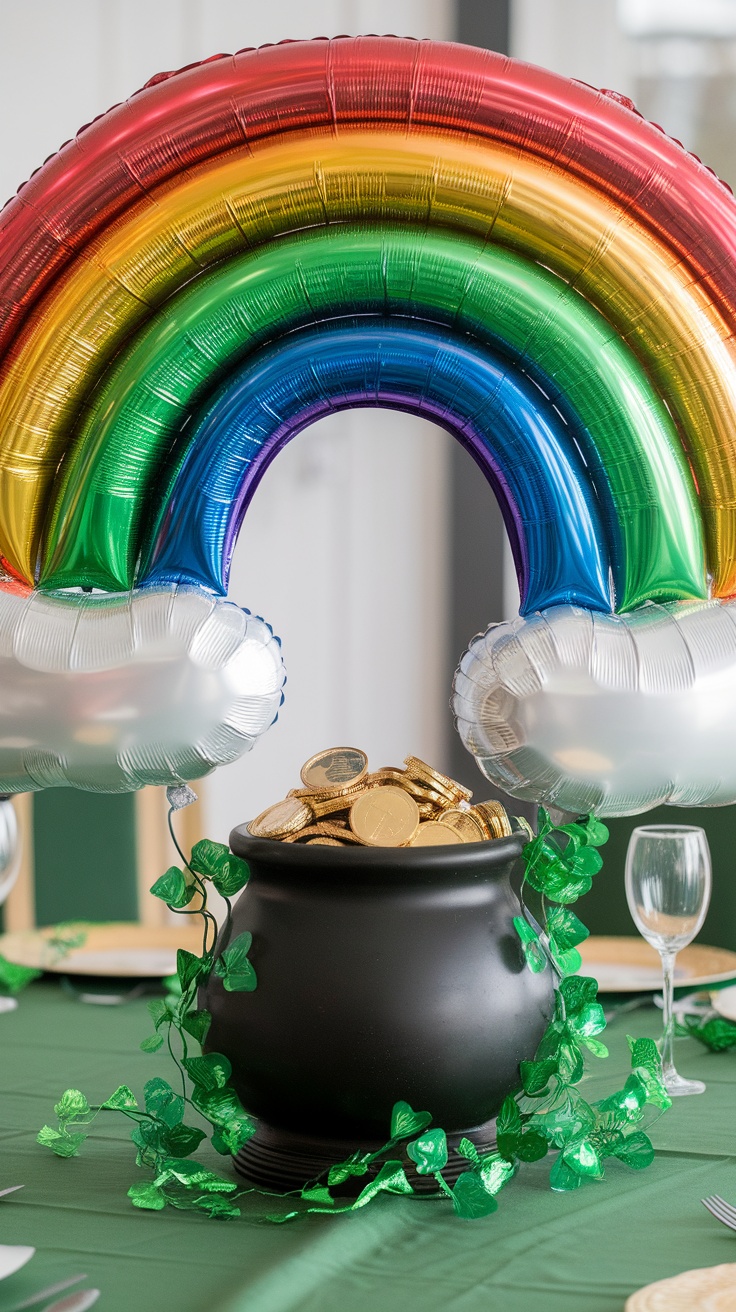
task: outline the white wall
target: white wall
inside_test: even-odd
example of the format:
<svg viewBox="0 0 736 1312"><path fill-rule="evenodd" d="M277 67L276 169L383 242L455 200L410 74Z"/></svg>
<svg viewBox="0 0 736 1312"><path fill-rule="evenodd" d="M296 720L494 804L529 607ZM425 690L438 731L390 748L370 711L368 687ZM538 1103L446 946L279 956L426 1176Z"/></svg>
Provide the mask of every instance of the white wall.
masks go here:
<svg viewBox="0 0 736 1312"><path fill-rule="evenodd" d="M207 832L218 839L297 783L300 763L320 747L347 741L367 748L375 765L399 762L409 751L441 761L441 710L449 695L445 671L448 437L430 424L384 411L361 411L331 419L300 435L270 468L254 499L236 550L229 596L268 618L282 638L289 676L286 702L278 724L248 758L220 771L202 786ZM0 0L0 198L8 195L78 127L142 85L152 74L219 52L283 39L378 31L439 38L451 35L452 0L274 0L257 6L252 0Z"/></svg>
<svg viewBox="0 0 736 1312"><path fill-rule="evenodd" d="M634 62L630 42L622 32L617 11L617 0L511 0L511 19L510 36L511 52L515 57L541 65L563 75L576 78L596 87L612 89L631 96L634 71Z"/></svg>

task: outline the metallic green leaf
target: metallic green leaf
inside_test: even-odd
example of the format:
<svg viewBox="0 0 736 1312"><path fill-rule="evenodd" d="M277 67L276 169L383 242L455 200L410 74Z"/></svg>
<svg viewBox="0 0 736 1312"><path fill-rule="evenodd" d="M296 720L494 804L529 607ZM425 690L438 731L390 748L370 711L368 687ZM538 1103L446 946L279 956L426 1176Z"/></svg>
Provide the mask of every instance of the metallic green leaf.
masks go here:
<svg viewBox="0 0 736 1312"><path fill-rule="evenodd" d="M58 1119L61 1123L85 1117L90 1111L90 1106L84 1094L75 1089L67 1089L55 1106L54 1111Z"/></svg>
<svg viewBox="0 0 736 1312"><path fill-rule="evenodd" d="M185 1012L181 1022L182 1028L194 1038L200 1045L204 1044L212 1019L210 1012L204 1009Z"/></svg>
<svg viewBox="0 0 736 1312"><path fill-rule="evenodd" d="M438 1128L425 1131L419 1138L408 1144L406 1150L409 1157L414 1163L418 1174L433 1174L441 1170L446 1166L448 1159L448 1153L446 1137L444 1130Z"/></svg>
<svg viewBox="0 0 736 1312"><path fill-rule="evenodd" d="M400 1101L395 1103L392 1110L390 1135L391 1140L407 1138L419 1132L431 1123L432 1117L430 1112L415 1112L407 1102Z"/></svg>
<svg viewBox="0 0 736 1312"><path fill-rule="evenodd" d="M563 1163L576 1173L584 1177L598 1179L603 1178L604 1170L597 1151L590 1139L583 1138L565 1146L562 1152Z"/></svg>
<svg viewBox="0 0 736 1312"><path fill-rule="evenodd" d="M125 1085L120 1085L106 1101L101 1104L101 1108L109 1110L131 1110L137 1108L137 1103L135 1097L129 1087Z"/></svg>
<svg viewBox="0 0 736 1312"><path fill-rule="evenodd" d="M575 947L589 936L589 930L569 908L559 905L548 907L546 915L546 928L549 935L553 937L559 950L566 951Z"/></svg>
<svg viewBox="0 0 736 1312"><path fill-rule="evenodd" d="M455 1215L463 1219L479 1219L492 1213L499 1207L495 1197L485 1189L482 1181L475 1172L467 1171L459 1176L452 1190L453 1206Z"/></svg>
<svg viewBox="0 0 736 1312"><path fill-rule="evenodd" d="M637 1131L627 1136L619 1147L614 1150L615 1156L633 1169L644 1169L650 1165L654 1158L654 1151L650 1138L642 1131Z"/></svg>
<svg viewBox="0 0 736 1312"><path fill-rule="evenodd" d="M128 1191L128 1196L135 1207L147 1210L163 1210L166 1205L166 1197L163 1191L150 1182L133 1184Z"/></svg>
<svg viewBox="0 0 736 1312"><path fill-rule="evenodd" d="M140 1049L144 1052L149 1053L153 1053L157 1051L163 1046L164 1040L160 1033L149 1036L140 1043Z"/></svg>
<svg viewBox="0 0 736 1312"><path fill-rule="evenodd" d="M185 1106L183 1098L177 1094L168 1082L158 1076L146 1081L144 1088L144 1103L147 1113L156 1117L166 1125L172 1127L182 1122Z"/></svg>
<svg viewBox="0 0 736 1312"><path fill-rule="evenodd" d="M153 895L163 901L171 908L180 909L188 905L196 891L195 885L187 879L184 872L178 866L171 866L154 884L150 890Z"/></svg>
<svg viewBox="0 0 736 1312"><path fill-rule="evenodd" d="M560 1155L553 1166L550 1175L550 1185L553 1190L559 1192L566 1192L574 1190L580 1187L583 1181L582 1177L568 1167Z"/></svg>
<svg viewBox="0 0 736 1312"><path fill-rule="evenodd" d="M557 1072L558 1062L553 1056L542 1060L520 1062L520 1074L524 1091L529 1097L538 1097L546 1090L550 1079Z"/></svg>

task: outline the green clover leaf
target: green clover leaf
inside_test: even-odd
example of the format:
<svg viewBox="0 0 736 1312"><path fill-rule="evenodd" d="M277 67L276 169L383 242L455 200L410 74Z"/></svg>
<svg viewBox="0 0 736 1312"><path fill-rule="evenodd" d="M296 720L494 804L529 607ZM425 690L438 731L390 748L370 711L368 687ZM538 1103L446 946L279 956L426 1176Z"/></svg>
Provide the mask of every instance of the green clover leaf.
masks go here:
<svg viewBox="0 0 736 1312"><path fill-rule="evenodd" d="M650 1165L654 1158L654 1150L650 1138L642 1131L637 1131L624 1138L623 1143L614 1149L614 1155L627 1165L636 1170L644 1169Z"/></svg>
<svg viewBox="0 0 736 1312"><path fill-rule="evenodd" d="M394 1194L410 1194L414 1192L401 1163L393 1160L384 1163L374 1180L370 1181L361 1192L349 1210L361 1208L369 1202L380 1192L388 1192Z"/></svg>
<svg viewBox="0 0 736 1312"><path fill-rule="evenodd" d="M70 1133L67 1129L57 1130L45 1125L37 1134L37 1141L40 1145L48 1147L59 1157L68 1158L77 1155L80 1147L86 1137L85 1133Z"/></svg>
<svg viewBox="0 0 736 1312"><path fill-rule="evenodd" d="M565 1165L571 1170L582 1177L598 1179L603 1178L604 1170L598 1153L590 1138L583 1138L566 1145L562 1151L562 1158Z"/></svg>
<svg viewBox="0 0 736 1312"><path fill-rule="evenodd" d="M520 1062L520 1074L524 1091L529 1097L539 1097L546 1091L551 1077L557 1072L558 1065L557 1058L549 1057L541 1060L525 1061Z"/></svg>
<svg viewBox="0 0 736 1312"><path fill-rule="evenodd" d="M144 1104L147 1113L155 1117L167 1126L171 1127L180 1124L184 1114L185 1106L183 1098L177 1094L168 1082L159 1077L155 1077L146 1082L144 1089Z"/></svg>
<svg viewBox="0 0 736 1312"><path fill-rule="evenodd" d="M530 1129L522 1135L517 1145L516 1154L520 1161L530 1163L541 1159L548 1153L548 1144L546 1138L536 1131Z"/></svg>
<svg viewBox="0 0 736 1312"><path fill-rule="evenodd" d="M579 1188L583 1182L583 1177L567 1166L561 1154L554 1164L550 1173L550 1187L557 1192L567 1192Z"/></svg>
<svg viewBox="0 0 736 1312"><path fill-rule="evenodd" d="M498 1204L493 1194L488 1192L484 1186L482 1181L474 1171L468 1171L462 1173L458 1178L452 1190L453 1208L455 1215L463 1219L479 1219L497 1210Z"/></svg>
<svg viewBox="0 0 736 1312"><path fill-rule="evenodd" d="M441 1170L447 1165L448 1155L446 1136L444 1130L438 1128L425 1131L418 1139L408 1144L406 1150L409 1157L414 1163L419 1174L433 1174Z"/></svg>
<svg viewBox="0 0 736 1312"><path fill-rule="evenodd" d="M392 1110L390 1136L391 1140L407 1138L419 1132L431 1123L432 1117L430 1112L415 1112L407 1102L400 1101L395 1103Z"/></svg>
<svg viewBox="0 0 736 1312"><path fill-rule="evenodd" d="M683 1028L686 1033L700 1041L710 1050L714 1052L725 1051L736 1046L736 1024L722 1016L717 1016L702 1022L689 1017L684 1018Z"/></svg>
<svg viewBox="0 0 736 1312"><path fill-rule="evenodd" d="M476 1165L480 1165L480 1155L475 1145L464 1136L460 1141L456 1149L457 1153Z"/></svg>
<svg viewBox="0 0 736 1312"><path fill-rule="evenodd" d="M521 1116L518 1106L514 1097L510 1094L505 1099L499 1112L496 1126L497 1148L500 1155L506 1159L511 1161L515 1159L521 1138L522 1125Z"/></svg>
<svg viewBox="0 0 736 1312"><path fill-rule="evenodd" d="M135 1097L129 1087L125 1085L120 1085L108 1099L101 1104L101 1109L112 1110L133 1110L137 1108L137 1103Z"/></svg>
<svg viewBox="0 0 736 1312"><path fill-rule="evenodd" d="M577 976L560 981L559 992L564 1002L565 1012L568 1018L588 1004L596 1001L598 986L597 980L592 977Z"/></svg>
<svg viewBox="0 0 736 1312"><path fill-rule="evenodd" d="M8 994L12 996L18 994L30 983L41 976L42 970L17 964L9 961L4 957L0 955L0 993Z"/></svg>
<svg viewBox="0 0 736 1312"><path fill-rule="evenodd" d="M366 1157L357 1152L347 1160L329 1168L328 1177L328 1185L334 1187L342 1184L350 1178L367 1174L368 1164Z"/></svg>
<svg viewBox="0 0 736 1312"><path fill-rule="evenodd" d="M191 852L190 863L192 870L206 878L213 879L229 859L230 853L228 846L208 839L203 839L194 844Z"/></svg>
<svg viewBox="0 0 736 1312"><path fill-rule="evenodd" d="M183 1064L193 1082L206 1093L226 1088L232 1072L231 1062L223 1054L215 1053L208 1053L200 1056L184 1059Z"/></svg>
<svg viewBox="0 0 736 1312"><path fill-rule="evenodd" d="M167 1151L174 1157L187 1157L196 1151L200 1144L205 1138L205 1134L201 1129L180 1124L176 1124L169 1129L165 1137Z"/></svg>
<svg viewBox="0 0 736 1312"><path fill-rule="evenodd" d="M181 1020L182 1028L194 1038L200 1045L204 1044L210 1027L212 1018L209 1011L204 1009L200 1010L186 1011Z"/></svg>
<svg viewBox="0 0 736 1312"><path fill-rule="evenodd" d="M257 978L255 970L247 955L252 943L252 934L243 931L222 953L215 963L215 972L223 981L224 988L228 991L253 991L257 986Z"/></svg>
<svg viewBox="0 0 736 1312"><path fill-rule="evenodd" d="M154 1034L141 1041L139 1046L142 1051L146 1053L154 1053L162 1047L164 1042L163 1036L159 1034Z"/></svg>
<svg viewBox="0 0 736 1312"><path fill-rule="evenodd" d="M516 1166L505 1159L497 1152L483 1156L480 1161L479 1172L485 1191L490 1194L496 1194L516 1172Z"/></svg>
<svg viewBox="0 0 736 1312"><path fill-rule="evenodd" d="M524 918L517 916L513 918L513 923L521 942L527 966L534 973L539 973L547 967L547 959L537 934Z"/></svg>
<svg viewBox="0 0 736 1312"><path fill-rule="evenodd" d="M311 1187L304 1187L301 1191L301 1196L305 1201L319 1203L328 1207L335 1207L335 1202L326 1186L313 1186Z"/></svg>
<svg viewBox="0 0 736 1312"><path fill-rule="evenodd" d="M211 957L207 955L199 957L184 949L177 949L177 975L184 995L189 988L208 976L211 969Z"/></svg>
<svg viewBox="0 0 736 1312"><path fill-rule="evenodd" d="M572 911L561 905L548 907L546 915L546 928L549 935L554 938L558 950L565 951L576 947L589 936L589 931Z"/></svg>
<svg viewBox="0 0 736 1312"><path fill-rule="evenodd" d="M184 872L178 866L171 866L154 884L150 890L153 895L163 901L170 907L174 909L181 909L190 903L196 891L196 887L192 881L188 881Z"/></svg>
<svg viewBox="0 0 736 1312"><path fill-rule="evenodd" d="M147 1210L161 1210L165 1208L167 1199L163 1191L150 1182L133 1184L128 1191L128 1196L135 1207Z"/></svg>
<svg viewBox="0 0 736 1312"><path fill-rule="evenodd" d="M84 1094L75 1089L68 1089L63 1094L60 1100L55 1104L54 1111L60 1123L76 1120L90 1114L90 1106Z"/></svg>

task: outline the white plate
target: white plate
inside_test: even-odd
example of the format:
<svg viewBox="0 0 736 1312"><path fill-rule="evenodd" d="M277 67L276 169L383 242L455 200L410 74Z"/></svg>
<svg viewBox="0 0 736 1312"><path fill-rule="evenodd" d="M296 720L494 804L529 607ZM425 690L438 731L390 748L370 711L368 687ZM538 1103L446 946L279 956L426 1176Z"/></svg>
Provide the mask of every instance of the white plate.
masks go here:
<svg viewBox="0 0 736 1312"><path fill-rule="evenodd" d="M711 1004L716 1011L722 1016L728 1020L736 1022L736 987L729 987L714 992L711 996Z"/></svg>
<svg viewBox="0 0 736 1312"><path fill-rule="evenodd" d="M161 978L175 973L177 948L184 948L199 956L202 948L202 932L199 918L187 917L187 922L180 925L156 927L133 923L79 924L10 933L0 936L0 955L15 963L61 974L137 978Z"/></svg>
<svg viewBox="0 0 736 1312"><path fill-rule="evenodd" d="M0 1280L7 1278L23 1267L33 1256L36 1251L34 1247L0 1245Z"/></svg>
<svg viewBox="0 0 736 1312"><path fill-rule="evenodd" d="M721 1264L714 1267L694 1269L649 1285L630 1296L625 1305L625 1312L736 1312L736 1264Z"/></svg>
<svg viewBox="0 0 736 1312"><path fill-rule="evenodd" d="M618 993L656 991L662 988L662 973L659 954L641 938L592 936L577 947L583 959L581 973L597 978L601 992ZM676 959L674 984L676 988L697 988L736 979L736 953L700 944L692 944L679 952Z"/></svg>

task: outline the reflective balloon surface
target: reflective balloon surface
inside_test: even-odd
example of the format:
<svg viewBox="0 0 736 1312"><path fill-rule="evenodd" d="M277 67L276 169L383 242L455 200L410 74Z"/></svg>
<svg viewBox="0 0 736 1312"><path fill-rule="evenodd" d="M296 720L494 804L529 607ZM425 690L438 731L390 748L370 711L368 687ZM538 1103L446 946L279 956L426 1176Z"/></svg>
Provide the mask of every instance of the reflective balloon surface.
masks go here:
<svg viewBox="0 0 736 1312"><path fill-rule="evenodd" d="M469 646L456 675L453 705L459 732L486 777L515 797L537 801L577 813L592 811L604 817L635 814L665 803L682 806L712 806L736 803L736 603L693 603L645 606L625 616L602 615L570 607L555 608L528 618L493 626Z"/></svg>
<svg viewBox="0 0 736 1312"><path fill-rule="evenodd" d="M198 777L246 752L275 719L281 701L284 676L279 643L266 623L200 590L173 587L146 590L115 598L75 594L20 597L0 590L0 791L19 792L66 784L93 791L124 792L150 784L171 784Z"/></svg>
<svg viewBox="0 0 736 1312"><path fill-rule="evenodd" d="M190 440L192 411L209 386L261 342L317 317L328 331L330 318L353 311L394 313L417 321L440 320L494 346L533 377L565 418L584 458L601 510L617 608L628 609L645 600L706 595L703 538L694 486L673 422L632 352L619 340L608 322L562 281L523 257L457 234L392 228L357 228L347 225L284 239L223 264L172 298L119 356L95 392L63 471L48 530L41 585L55 587L83 584L122 589L132 586L139 551L149 554L141 533L159 493L161 467L186 424L182 442Z"/></svg>
<svg viewBox="0 0 736 1312"><path fill-rule="evenodd" d="M388 128L404 134L441 132L504 142L592 183L664 240L733 323L736 300L736 236L731 193L706 166L638 114L629 100L488 51L458 45L383 37L357 37L324 41L290 42L213 58L175 74L159 74L140 92L91 123L36 172L0 214L0 241L5 257L0 268L0 343L7 343L28 310L63 264L116 216L158 184L197 163L228 150L294 132L337 134L356 125Z"/></svg>
<svg viewBox="0 0 736 1312"><path fill-rule="evenodd" d="M42 523L55 473L82 403L122 339L200 267L296 228L364 218L447 225L502 241L555 270L600 308L648 368L677 418L697 477L716 594L736 589L736 348L716 311L657 239L603 196L571 176L497 145L479 146L436 138L418 138L409 144L392 135L351 132L350 142L305 140L258 149L250 159L237 153L193 169L184 180L161 187L154 206L145 201L109 228L55 285L29 321L0 383L0 417L5 439L0 455L0 543L9 562L24 578L33 579Z"/></svg>
<svg viewBox="0 0 736 1312"><path fill-rule="evenodd" d="M294 332L246 365L234 383L226 385L194 428L185 455L164 498L165 508L155 534L155 547L144 574L152 581L183 580L225 591L230 559L242 517L265 468L297 431L336 409L368 404L411 410L448 428L466 445L497 490L517 552L523 608L532 609L564 598L609 611L608 566L596 501L577 451L556 411L527 379L472 343L410 322L361 320Z"/></svg>

